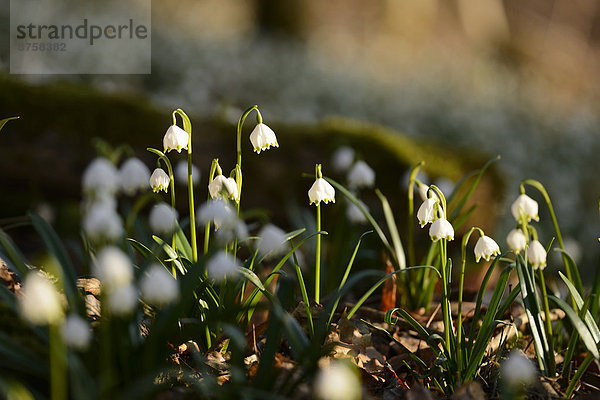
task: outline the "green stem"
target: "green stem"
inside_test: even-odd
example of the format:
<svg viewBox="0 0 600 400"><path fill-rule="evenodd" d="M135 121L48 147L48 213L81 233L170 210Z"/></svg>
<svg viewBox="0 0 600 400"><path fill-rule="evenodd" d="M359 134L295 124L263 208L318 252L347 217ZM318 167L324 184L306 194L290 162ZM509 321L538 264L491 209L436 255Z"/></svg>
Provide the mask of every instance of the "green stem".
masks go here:
<svg viewBox="0 0 600 400"><path fill-rule="evenodd" d="M258 110L258 105L253 105L246 110L242 115L238 121L237 128L237 159L236 163L241 169L242 163L241 142L241 138L242 128L246 118L253 110L257 110L257 120L262 123L262 118Z"/></svg>
<svg viewBox="0 0 600 400"><path fill-rule="evenodd" d="M205 256L208 252L209 248L211 221L207 221L205 229L204 242L204 246L203 251ZM218 166L218 158L212 161L210 169L208 183L212 182ZM211 200L210 192L207 197L207 201Z"/></svg>
<svg viewBox="0 0 600 400"><path fill-rule="evenodd" d="M408 193L407 231L408 241L408 257L409 265L414 265L415 261L414 246L414 192L415 180L421 167L425 163L421 161L412 169L409 176Z"/></svg>
<svg viewBox="0 0 600 400"><path fill-rule="evenodd" d="M543 303L544 307L545 319L545 325L546 333L548 341L549 352L548 367L549 371L548 372L549 376L553 377L555 374L555 366L553 341L553 334L550 316L550 311L547 292L544 275L542 269L543 268L538 268L539 281L542 294Z"/></svg>
<svg viewBox="0 0 600 400"><path fill-rule="evenodd" d="M589 353L581 364L572 378L566 391L566 398L570 398L572 396L576 386L591 363L594 359L593 354Z"/></svg>
<svg viewBox="0 0 600 400"><path fill-rule="evenodd" d="M188 170L188 199L190 219L190 233L192 253L192 261L196 262L198 258L197 246L196 229L195 216L194 193L192 171L192 129L190 120L183 110L178 109L173 112L173 118L175 121L175 113L179 114L182 118L184 129L188 134L188 154L187 158Z"/></svg>
<svg viewBox="0 0 600 400"><path fill-rule="evenodd" d="M66 347L61 335L59 324L51 324L49 327L49 333L50 347L49 351L50 355L51 395L51 400L62 400L67 398L66 373Z"/></svg>
<svg viewBox="0 0 600 400"><path fill-rule="evenodd" d="M315 268L315 301L318 305L320 302L320 267L321 245L321 234L317 234ZM321 216L320 201L317 205L317 232L321 232Z"/></svg>
<svg viewBox="0 0 600 400"><path fill-rule="evenodd" d="M447 268L446 247L446 239L440 239L440 255L442 278L442 309L446 347L449 357L452 357L451 351L450 336L452 327L451 322L450 308L448 307L449 303L449 280Z"/></svg>

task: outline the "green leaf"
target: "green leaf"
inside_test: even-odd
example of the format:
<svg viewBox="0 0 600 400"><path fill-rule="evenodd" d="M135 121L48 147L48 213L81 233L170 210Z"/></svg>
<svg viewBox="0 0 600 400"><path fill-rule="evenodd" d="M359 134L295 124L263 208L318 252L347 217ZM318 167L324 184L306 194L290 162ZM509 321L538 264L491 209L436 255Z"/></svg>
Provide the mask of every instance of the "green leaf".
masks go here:
<svg viewBox="0 0 600 400"><path fill-rule="evenodd" d="M187 258L189 260L193 260L192 253L192 249L190 244L181 227L178 226L174 233L175 246L183 257Z"/></svg>
<svg viewBox="0 0 600 400"><path fill-rule="evenodd" d="M593 336L590 331L586 325L577 314L572 307L562 300L552 295L548 295L548 298L557 304L565 313L577 331L587 349L593 356L596 360L600 360L600 353L598 352L598 348Z"/></svg>
<svg viewBox="0 0 600 400"><path fill-rule="evenodd" d="M22 281L30 270L26 265L24 256L22 254L12 241L8 235L4 231L0 230L0 255L7 263L9 268L19 276Z"/></svg>
<svg viewBox="0 0 600 400"><path fill-rule="evenodd" d="M468 190L459 202L452 212L449 220L452 221L456 218L468 200L471 196L478 185L485 171L495 162L500 159L500 156L497 156L487 161L485 165L480 169L474 181Z"/></svg>
<svg viewBox="0 0 600 400"><path fill-rule="evenodd" d="M11 117L0 120L0 132L4 126L7 122L11 120L15 120L21 118L18 116L14 117Z"/></svg>
<svg viewBox="0 0 600 400"><path fill-rule="evenodd" d="M185 275L187 271L182 262L178 258L180 257L177 253L172 247L159 237L155 235L151 236L162 248L165 252L169 258L167 261L173 262L176 266L180 273Z"/></svg>
<svg viewBox="0 0 600 400"><path fill-rule="evenodd" d="M256 274L248 269L243 267L238 267L238 271L242 276L253 284L262 292L266 292L266 289Z"/></svg>
<svg viewBox="0 0 600 400"><path fill-rule="evenodd" d="M573 284L566 276L559 271L559 275L567 287L578 308L577 312L584 306L584 302L581 296ZM595 343L600 343L600 331L595 321L590 312L586 310L584 318L587 326L589 330L593 337Z"/></svg>
<svg viewBox="0 0 600 400"><path fill-rule="evenodd" d="M375 191L377 195L380 200L386 221L391 237L394 248L394 253L398 267L403 270L406 266L406 260L404 251L398 230L396 225L394 216L392 210L386 197L377 189Z"/></svg>

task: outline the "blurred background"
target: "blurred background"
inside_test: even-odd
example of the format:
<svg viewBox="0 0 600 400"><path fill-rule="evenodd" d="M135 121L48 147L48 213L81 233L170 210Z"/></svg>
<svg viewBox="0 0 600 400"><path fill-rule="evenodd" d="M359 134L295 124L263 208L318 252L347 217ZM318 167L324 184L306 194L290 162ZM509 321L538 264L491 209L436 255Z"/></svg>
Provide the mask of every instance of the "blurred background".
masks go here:
<svg viewBox="0 0 600 400"><path fill-rule="evenodd" d="M0 110L3 117L22 115L22 120L10 123L0 135L0 184L2 188L0 218L8 219L64 196L77 199L80 172L94 155L92 137L103 137L113 144L130 143L151 166L154 158L143 155L145 146L160 147L162 135L170 122L170 111L181 106L194 119L195 136L221 132L215 125L215 118L224 124L222 141L204 142L200 148L211 150L197 162L205 179L210 160L225 147L233 151L234 131L231 125L248 105L258 104L267 124L294 132L296 138L334 116L377 124L401 138L429 144L450 154L465 171L480 167L489 157L500 155L485 201L495 202L477 221L492 231L500 244L514 224L509 207L518 194L519 181L528 178L539 179L548 189L573 257L593 269L597 265L599 226L598 208L600 160L599 110L600 84L600 0L415 0L359 0L181 0L176 2L152 0L152 74L112 76L8 75L8 41L3 41L0 53ZM406 165L397 168L377 165L378 154L364 152L360 155L377 169L379 182L386 182L385 194L405 196L405 169L416 160L405 156ZM325 162L337 145L348 143L333 134L314 143L328 147L316 155L293 148L306 162L299 172L312 172L309 166L313 159ZM444 177L445 164L439 157L428 160L425 169L431 179L447 178L455 182L461 175L451 171ZM541 196L528 190L540 202L541 240L547 244L554 234ZM7 38L9 30L9 1L0 0L0 34ZM308 187L308 180L296 180Z"/></svg>

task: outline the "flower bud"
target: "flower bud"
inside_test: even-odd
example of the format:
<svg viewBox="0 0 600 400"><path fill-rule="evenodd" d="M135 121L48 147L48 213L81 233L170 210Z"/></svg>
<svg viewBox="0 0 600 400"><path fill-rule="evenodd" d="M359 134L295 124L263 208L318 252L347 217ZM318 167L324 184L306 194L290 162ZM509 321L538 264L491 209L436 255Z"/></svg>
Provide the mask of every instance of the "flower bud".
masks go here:
<svg viewBox="0 0 600 400"><path fill-rule="evenodd" d="M533 240L530 244L527 253L527 257L530 264L531 264L534 270L539 268L544 269L546 265L546 260L547 254L545 249L543 245L537 240Z"/></svg>

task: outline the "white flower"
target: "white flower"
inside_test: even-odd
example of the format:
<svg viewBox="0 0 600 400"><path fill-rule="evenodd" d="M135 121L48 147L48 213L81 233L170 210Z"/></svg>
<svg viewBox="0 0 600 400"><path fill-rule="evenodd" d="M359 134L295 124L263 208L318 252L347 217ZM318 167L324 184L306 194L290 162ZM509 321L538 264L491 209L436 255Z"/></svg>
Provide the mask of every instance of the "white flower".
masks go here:
<svg viewBox="0 0 600 400"><path fill-rule="evenodd" d="M82 222L82 228L86 235L93 241L97 241L106 240L112 242L116 241L123 236L124 230L121 218L110 203L98 203L92 205L86 213Z"/></svg>
<svg viewBox="0 0 600 400"><path fill-rule="evenodd" d="M263 123L258 123L250 135L250 140L255 152L258 154L262 151L268 149L272 146L275 147L279 147L276 136L272 129Z"/></svg>
<svg viewBox="0 0 600 400"><path fill-rule="evenodd" d="M44 325L58 323L63 317L63 309L60 297L54 285L47 276L43 275L39 272L34 271L27 274L23 284L22 295L19 299L20 310L23 318L32 323L38 325Z"/></svg>
<svg viewBox="0 0 600 400"><path fill-rule="evenodd" d="M163 141L164 152L166 153L172 150L176 150L180 153L182 149L188 149L189 136L187 132L176 125L171 125L168 129L164 136Z"/></svg>
<svg viewBox="0 0 600 400"><path fill-rule="evenodd" d="M358 188L365 187L370 187L374 186L375 182L375 171L365 162L359 159L353 166L348 173L347 177L349 186Z"/></svg>
<svg viewBox="0 0 600 400"><path fill-rule="evenodd" d="M527 240L521 229L512 229L507 236L506 241L510 249L516 253L518 253L522 250L524 250L527 244Z"/></svg>
<svg viewBox="0 0 600 400"><path fill-rule="evenodd" d="M333 168L339 172L343 172L349 169L352 164L354 160L355 152L351 147L347 146L342 146L337 149L334 153L332 159Z"/></svg>
<svg viewBox="0 0 600 400"><path fill-rule="evenodd" d="M227 277L232 278L236 277L239 273L238 269L240 266L236 258L229 255L223 251L220 251L206 262L206 269L208 277L217 281L220 282L226 279Z"/></svg>
<svg viewBox="0 0 600 400"><path fill-rule="evenodd" d="M429 187L429 186L424 184L418 183L417 184L417 189L422 201L425 201L428 197L427 198Z"/></svg>
<svg viewBox="0 0 600 400"><path fill-rule="evenodd" d="M527 253L527 257L530 264L531 264L534 270L539 268L544 269L546 265L546 260L547 254L545 249L543 245L537 240L533 240L529 245Z"/></svg>
<svg viewBox="0 0 600 400"><path fill-rule="evenodd" d="M520 222L521 211L528 222L532 220L539 221L538 208L538 203L534 200L525 194L521 194L513 203L511 207L511 212L516 221Z"/></svg>
<svg viewBox="0 0 600 400"><path fill-rule="evenodd" d="M316 377L314 385L314 390L315 398L322 400L357 400L362 398L362 386L358 374L350 364L342 361L332 361L328 366L320 370Z"/></svg>
<svg viewBox="0 0 600 400"><path fill-rule="evenodd" d="M165 203L159 203L154 206L151 211L149 217L149 225L153 232L166 234L171 233L175 230L177 224L178 212L169 205Z"/></svg>
<svg viewBox="0 0 600 400"><path fill-rule="evenodd" d="M239 201L239 195L236 181L232 178L227 178L222 175L217 175L208 185L209 192L212 199L225 198L232 200Z"/></svg>
<svg viewBox="0 0 600 400"><path fill-rule="evenodd" d="M187 187L188 181L188 165L187 161L181 161L176 164L174 175L177 182ZM201 175L200 171L196 166L192 164L192 184L193 186L197 185L200 180Z"/></svg>
<svg viewBox="0 0 600 400"><path fill-rule="evenodd" d="M331 202L335 203L335 190L332 185L322 178L317 178L309 190L308 193L310 204L318 205L322 201L326 204L331 201Z"/></svg>
<svg viewBox="0 0 600 400"><path fill-rule="evenodd" d="M437 198L428 198L422 203L417 212L417 218L422 229L426 224L436 221L437 217L437 212L441 210Z"/></svg>
<svg viewBox="0 0 600 400"><path fill-rule="evenodd" d="M491 238L489 236L483 235L477 240L474 250L476 261L477 263L483 257L486 261L489 261L491 257L500 254L500 249L497 243Z"/></svg>
<svg viewBox="0 0 600 400"><path fill-rule="evenodd" d="M129 195L133 195L138 190L145 189L150 176L149 168L139 159L134 157L127 160L123 163L119 171L119 175L120 185L124 192Z"/></svg>
<svg viewBox="0 0 600 400"><path fill-rule="evenodd" d="M205 225L209 223L214 223L216 230L222 225L232 225L238 217L232 207L223 200L218 200L213 200L205 202L199 209L197 213L197 218L198 224Z"/></svg>
<svg viewBox="0 0 600 400"><path fill-rule="evenodd" d="M133 268L129 257L118 248L114 246L107 246L99 252L92 267L93 273L101 282L104 285L109 289L117 288L126 286L130 284L133 278Z"/></svg>
<svg viewBox="0 0 600 400"><path fill-rule="evenodd" d="M158 305L168 304L178 299L179 295L179 289L177 281L173 277L164 267L158 264L151 264L147 270L147 274L143 276L140 285L141 293L144 300L151 304Z"/></svg>
<svg viewBox="0 0 600 400"><path fill-rule="evenodd" d="M88 347L92 337L92 331L89 323L78 315L76 314L72 314L67 317L62 326L61 331L62 338L67 346L75 349L84 350Z"/></svg>
<svg viewBox="0 0 600 400"><path fill-rule="evenodd" d="M284 252L286 248L285 246L287 239L286 234L283 230L276 226L271 224L267 224L262 228L258 234L260 240L258 250L260 255L272 258L277 256Z"/></svg>
<svg viewBox="0 0 600 400"><path fill-rule="evenodd" d="M439 218L433 222L430 228L429 233L431 239L435 242L441 239L445 239L449 241L454 240L454 230L450 222L443 218Z"/></svg>
<svg viewBox="0 0 600 400"><path fill-rule="evenodd" d="M84 192L89 193L96 193L100 192L115 193L119 186L119 175L117 170L113 164L107 159L102 157L98 157L91 162L84 171L82 178L82 184Z"/></svg>
<svg viewBox="0 0 600 400"><path fill-rule="evenodd" d="M170 179L168 174L164 170L160 168L156 168L153 172L151 176L149 181L152 188L154 192L158 192L162 190L168 193L168 188L170 183Z"/></svg>
<svg viewBox="0 0 600 400"><path fill-rule="evenodd" d="M346 210L346 215L349 220L355 223L366 223L367 219L361 209L357 205L352 202L348 202ZM365 208L365 210L369 211L368 206L360 200L357 201Z"/></svg>
<svg viewBox="0 0 600 400"><path fill-rule="evenodd" d="M534 366L528 358L520 351L514 350L509 356L501 365L501 376L507 385L513 388L520 388L532 384L536 379L536 371Z"/></svg>
<svg viewBox="0 0 600 400"><path fill-rule="evenodd" d="M129 285L118 287L108 292L108 307L111 313L118 315L129 315L134 309L138 302L137 291L133 285L129 283Z"/></svg>

